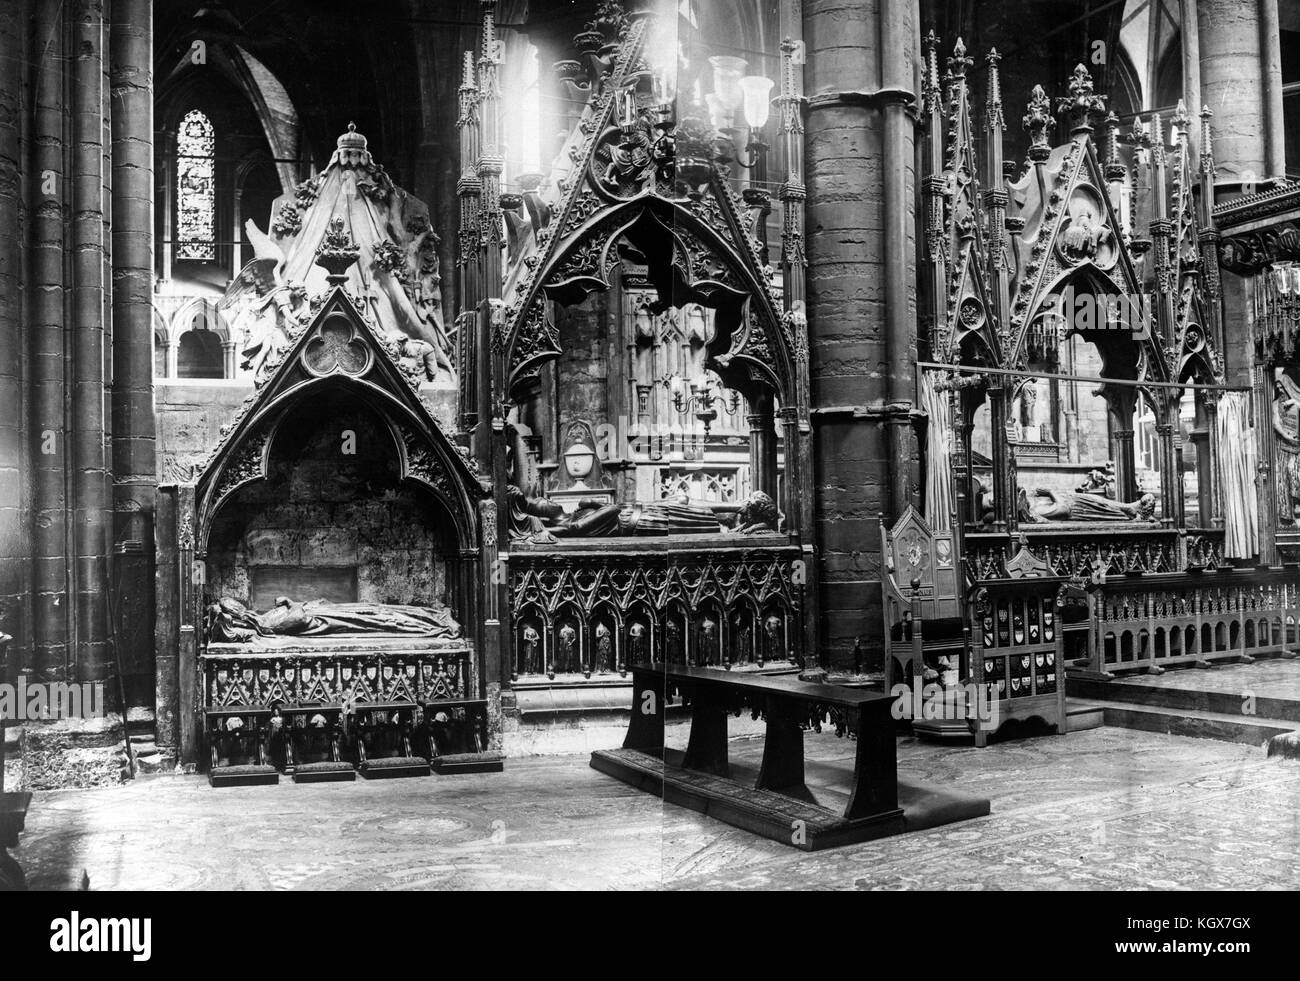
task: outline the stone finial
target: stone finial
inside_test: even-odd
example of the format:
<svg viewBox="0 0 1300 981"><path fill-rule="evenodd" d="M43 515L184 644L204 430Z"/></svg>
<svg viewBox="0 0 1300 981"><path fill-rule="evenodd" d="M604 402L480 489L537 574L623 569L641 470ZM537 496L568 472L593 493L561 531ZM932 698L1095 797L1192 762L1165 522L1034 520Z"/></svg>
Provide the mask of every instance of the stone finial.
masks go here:
<svg viewBox="0 0 1300 981"><path fill-rule="evenodd" d="M1183 143L1188 142L1190 135L1189 131L1190 117L1183 99L1179 98L1176 108L1171 120L1172 127L1171 136Z"/></svg>
<svg viewBox="0 0 1300 981"><path fill-rule="evenodd" d="M466 92L471 92L477 89L475 60L474 52L469 50L464 51L462 81L459 91Z"/></svg>
<svg viewBox="0 0 1300 981"><path fill-rule="evenodd" d="M328 282L332 285L340 285L346 282L348 269L358 261L360 251L346 227L342 216L336 216L331 219L315 255L315 263L326 270Z"/></svg>
<svg viewBox="0 0 1300 981"><path fill-rule="evenodd" d="M495 18L495 12L496 4L495 0L481 0L481 6L483 19L480 57L485 61L495 62L497 44Z"/></svg>
<svg viewBox="0 0 1300 981"><path fill-rule="evenodd" d="M973 64L973 59L967 56L963 39L958 37L953 50L953 54L948 60L949 73L956 79L964 78L967 67Z"/></svg>
<svg viewBox="0 0 1300 981"><path fill-rule="evenodd" d="M1000 126L1002 121L1002 76L997 66L1001 64L1002 56L997 54L997 48L988 48L988 55L984 55L984 64L988 66L988 99L984 101L987 106L989 117L996 117Z"/></svg>
<svg viewBox="0 0 1300 981"><path fill-rule="evenodd" d="M1160 113L1153 113L1149 133L1150 146L1153 154L1153 161L1164 162L1166 148L1163 125L1163 120Z"/></svg>
<svg viewBox="0 0 1300 981"><path fill-rule="evenodd" d="M988 72L988 93L986 103L986 110L989 128L998 130L1005 129L999 67L1001 56L993 47L985 59Z"/></svg>
<svg viewBox="0 0 1300 981"><path fill-rule="evenodd" d="M1093 83L1091 76L1083 64L1079 62L1071 74L1068 86L1070 96L1058 101L1057 110L1058 114L1068 114L1071 124L1071 135L1091 132L1091 115L1106 111L1105 98L1094 94Z"/></svg>
<svg viewBox="0 0 1300 981"><path fill-rule="evenodd" d="M925 62L923 76L923 90L926 112L932 111L941 104L940 85L938 66L938 39L932 29L924 40Z"/></svg>
<svg viewBox="0 0 1300 981"><path fill-rule="evenodd" d="M629 23L626 11L623 4L620 0L600 0L596 12L595 18L588 27L600 33L608 42L615 42L621 39L625 34Z"/></svg>
<svg viewBox="0 0 1300 981"><path fill-rule="evenodd" d="M1024 128L1030 133L1031 143L1029 149L1029 157L1031 161L1046 160L1050 153L1046 132L1051 123L1050 103L1041 85L1035 85L1031 92L1031 97L1027 105L1027 112L1022 121Z"/></svg>
<svg viewBox="0 0 1300 981"><path fill-rule="evenodd" d="M1134 146L1143 149L1150 149L1150 136L1148 128L1145 122L1139 117L1134 117L1131 129L1131 134L1130 139Z"/></svg>

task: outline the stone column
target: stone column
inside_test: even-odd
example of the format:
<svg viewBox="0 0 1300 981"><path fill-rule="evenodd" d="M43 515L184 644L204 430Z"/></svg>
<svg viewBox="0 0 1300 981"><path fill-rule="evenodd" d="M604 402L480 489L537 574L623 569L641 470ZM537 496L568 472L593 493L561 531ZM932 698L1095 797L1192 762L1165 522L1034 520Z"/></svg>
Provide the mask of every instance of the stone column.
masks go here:
<svg viewBox="0 0 1300 981"><path fill-rule="evenodd" d="M1183 98L1188 111L1194 116L1202 110L1199 27L1197 13L1197 0L1179 0L1179 12L1182 29L1182 62ZM1193 126L1189 133L1189 143L1192 149L1193 168L1198 165L1200 146L1200 128Z"/></svg>
<svg viewBox="0 0 1300 981"><path fill-rule="evenodd" d="M33 493L32 521L33 581L32 635L34 672L45 678L62 677L70 659L72 605L69 598L70 554L67 484L69 457L65 378L68 338L64 330L66 300L65 279L66 228L63 214L70 209L64 109L67 97L64 66L65 28L62 7L37 4L28 48L33 66L32 174L27 186L29 222L28 256L30 287L28 305L30 340L31 384L28 408L32 437Z"/></svg>
<svg viewBox="0 0 1300 981"><path fill-rule="evenodd" d="M763 389L755 393L751 405L752 412L747 417L749 429L751 477L751 489L769 494L781 506L777 493L777 478L776 435L774 427L773 396L770 390Z"/></svg>
<svg viewBox="0 0 1300 981"><path fill-rule="evenodd" d="M1268 175L1264 79L1262 56L1260 6L1257 0L1197 0L1197 14L1201 77L1201 98L1215 113L1215 159L1218 167L1217 184L1233 184L1253 178L1259 180Z"/></svg>
<svg viewBox="0 0 1300 981"><path fill-rule="evenodd" d="M22 274L24 266L21 231L25 219L23 203L25 143L22 139L24 103L22 88L27 47L24 29L28 21L21 0L0 1L0 635L7 633L18 639L10 655L21 665L26 665L31 635L25 626L31 602L31 540L24 525L25 510L30 503L28 483L30 446L22 403L26 380L25 327ZM0 663L0 680L5 680L4 665ZM0 645L0 661L5 653Z"/></svg>
<svg viewBox="0 0 1300 981"><path fill-rule="evenodd" d="M916 458L910 421L916 325L909 282L914 270L914 155L910 114L916 6L911 0L805 0L803 30L807 50L805 146L810 376L814 456L817 462L812 535L820 551L820 648L846 662L858 636L879 642L881 617L878 515L895 518L909 500Z"/></svg>
<svg viewBox="0 0 1300 981"><path fill-rule="evenodd" d="M110 528L109 476L106 465L105 374L105 220L106 216L104 136L104 14L102 0L80 0L74 5L71 126L74 143L72 166L72 319L69 326L73 344L71 408L72 503L77 681L103 681L109 674L108 625L108 544Z"/></svg>
<svg viewBox="0 0 1300 981"><path fill-rule="evenodd" d="M1016 476L1015 458L1008 445L1007 432L1007 422L1010 409L1008 402L1008 390L1000 385L991 385L988 390L992 434L991 451L992 487L996 531L1016 530L1018 517L1016 496L1018 483Z"/></svg>
<svg viewBox="0 0 1300 981"><path fill-rule="evenodd" d="M1163 410L1163 418L1157 424L1156 428L1159 444L1161 479L1161 523L1163 527L1185 527L1183 487L1177 423L1179 409L1176 399L1173 404Z"/></svg>
<svg viewBox="0 0 1300 981"><path fill-rule="evenodd" d="M1255 425L1258 442L1257 474L1256 478L1259 539L1259 564L1263 566L1278 566L1281 558L1276 539L1280 518L1277 484L1280 479L1276 471L1278 457L1272 417L1273 387L1273 376L1268 366L1262 363L1255 363L1252 380L1256 410Z"/></svg>
<svg viewBox="0 0 1300 981"><path fill-rule="evenodd" d="M1135 465L1133 417L1136 406L1136 389L1107 386L1103 396L1107 400L1112 452L1115 464L1116 499L1127 502L1135 500L1137 493L1137 482Z"/></svg>
<svg viewBox="0 0 1300 981"><path fill-rule="evenodd" d="M1265 175L1274 178L1284 178L1286 174L1285 145L1285 122L1283 110L1282 77L1278 0L1259 0L1260 20L1261 65L1263 93L1264 134L1267 141Z"/></svg>
<svg viewBox="0 0 1300 981"><path fill-rule="evenodd" d="M152 1L148 0L113 0L110 36L110 75L112 102L112 142L113 352L112 435L114 538L117 548L116 638L127 675L152 675L152 612L154 608L154 507L156 472L153 396L152 238L153 226L153 162ZM150 684L137 694L147 700Z"/></svg>
<svg viewBox="0 0 1300 981"><path fill-rule="evenodd" d="M916 388L916 209L917 205L915 137L918 105L916 93L919 70L919 4L887 0L880 7L881 81L877 96L884 124L883 141L882 208L886 333L887 421L890 447L892 512L895 518L909 505L919 505L919 452L912 417Z"/></svg>
<svg viewBox="0 0 1300 981"><path fill-rule="evenodd" d="M1189 435L1189 441L1193 449L1197 476L1197 506L1198 512L1195 526L1202 528L1212 527L1213 510L1213 490L1214 476L1211 463L1210 448L1213 439L1211 427L1212 421L1209 403L1204 403L1198 415L1197 424Z"/></svg>
<svg viewBox="0 0 1300 981"><path fill-rule="evenodd" d="M157 266L159 279L164 283L171 281L174 250L174 208L175 174L174 159L169 153L175 146L176 132L172 130L163 130L160 135L160 144L156 158L159 162L159 188L162 207L156 221L159 260Z"/></svg>

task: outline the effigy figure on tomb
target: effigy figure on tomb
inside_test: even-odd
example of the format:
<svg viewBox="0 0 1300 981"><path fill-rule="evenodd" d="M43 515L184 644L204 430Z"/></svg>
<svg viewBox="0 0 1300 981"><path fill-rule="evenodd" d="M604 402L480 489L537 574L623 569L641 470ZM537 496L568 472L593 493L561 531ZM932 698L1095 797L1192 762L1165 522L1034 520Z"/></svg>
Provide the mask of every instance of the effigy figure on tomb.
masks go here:
<svg viewBox="0 0 1300 981"><path fill-rule="evenodd" d="M1018 492L1017 503L1020 520L1034 523L1044 523L1056 521L1097 522L1151 520L1154 516L1156 501L1154 494L1144 494L1135 502L1121 502L1096 494L1056 490L1040 487L1035 489L1032 496L1022 487Z"/></svg>
<svg viewBox="0 0 1300 981"><path fill-rule="evenodd" d="M287 636L300 637L346 634L399 634L449 639L461 636L461 627L447 610L394 604L356 603L334 603L322 599L297 603L282 595L271 609L263 613L252 610L233 598L225 597L208 607L207 626L210 640L218 642L243 643L255 642L258 638Z"/></svg>

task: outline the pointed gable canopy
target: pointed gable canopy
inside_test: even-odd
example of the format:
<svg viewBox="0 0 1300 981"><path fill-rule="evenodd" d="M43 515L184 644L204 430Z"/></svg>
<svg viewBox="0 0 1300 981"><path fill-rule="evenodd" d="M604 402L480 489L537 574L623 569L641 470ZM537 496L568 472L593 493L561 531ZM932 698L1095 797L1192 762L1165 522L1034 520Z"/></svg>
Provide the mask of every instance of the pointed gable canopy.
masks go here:
<svg viewBox="0 0 1300 981"><path fill-rule="evenodd" d="M1085 68L1078 64L1070 80L1070 97L1060 101L1059 111L1073 121L1069 142L1048 151L1045 135L1047 99L1037 87L1024 122L1031 133L1030 163L1019 180L1009 184L1010 199L1009 216L1024 225L1016 240L1017 266L1012 282L1008 366L1023 366L1027 358L1027 336L1042 320L1051 320L1059 330L1061 290L1067 287L1098 297L1115 298L1135 320L1131 336L1139 350L1140 368L1145 377L1166 381L1169 374L1163 349L1156 337L1146 293L1133 261L1128 232L1118 216L1107 176L1099 163L1089 120L1092 114L1104 108L1104 102L1092 93L1092 81ZM1097 323L1095 330L1116 328L1115 324Z"/></svg>
<svg viewBox="0 0 1300 981"><path fill-rule="evenodd" d="M978 351L978 357L990 364L1001 364L1002 352L989 289L990 280L986 261L987 215L982 206L978 163L975 152L966 70L971 63L960 37L948 62L948 84L941 117L946 134L942 176L942 194L951 217L944 228L936 227L936 238L930 249L943 252L950 274L944 288L944 314L939 324L934 354L942 361L960 361L964 350ZM927 41L929 47L925 80L925 99L930 108L938 109L941 92L937 69L936 41L932 32Z"/></svg>
<svg viewBox="0 0 1300 981"><path fill-rule="evenodd" d="M234 492L250 482L266 478L277 429L290 410L306 403L327 386L343 386L378 412L389 429L400 458L400 477L418 482L437 497L455 519L462 549L476 547L477 503L491 488L479 479L461 449L446 438L429 405L419 394L420 372L401 360L395 342L380 335L356 298L339 282L345 277L334 270L330 290L313 301L315 311L310 321L296 330L288 345L261 379L200 469L195 490L199 542L205 542L215 514Z"/></svg>
<svg viewBox="0 0 1300 981"><path fill-rule="evenodd" d="M591 97L551 172L551 187L524 195L529 223L519 234L505 280L504 307L492 341L505 360L507 393L542 362L560 355L560 340L545 301L572 303L609 288L620 258L618 243L624 239L651 261L653 283L665 303L697 302L717 310L718 333L710 342L711 367L721 374L761 380L780 391L786 404L795 404L799 335L780 311L759 246L744 216L745 208L715 165L712 130L689 109L673 124L650 96L649 43L656 19L649 11L625 16L618 4L606 2L582 39L602 50Z"/></svg>

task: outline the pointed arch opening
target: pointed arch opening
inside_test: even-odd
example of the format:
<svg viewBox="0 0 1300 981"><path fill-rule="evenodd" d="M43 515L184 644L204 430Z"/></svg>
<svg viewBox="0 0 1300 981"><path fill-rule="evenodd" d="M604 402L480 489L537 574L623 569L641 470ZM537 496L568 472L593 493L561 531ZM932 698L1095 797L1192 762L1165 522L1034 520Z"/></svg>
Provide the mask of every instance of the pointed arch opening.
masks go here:
<svg viewBox="0 0 1300 981"><path fill-rule="evenodd" d="M263 451L263 475L241 485L219 502L207 538L209 590L214 597L230 597L255 610L270 609L281 595L299 602L314 599L448 609L459 619L464 613L454 563L459 551L455 517L447 503L422 482L406 478L403 448L394 425L380 407L343 383L325 382L287 408L274 425Z"/></svg>
<svg viewBox="0 0 1300 981"><path fill-rule="evenodd" d="M760 490L779 502L784 450L774 419L786 402L777 371L785 362L768 339L778 331L767 302L734 264L697 229L688 228L672 205L654 198L613 210L590 234L554 260L535 301L552 345L546 350L529 339L530 324L522 324L515 345L534 352L513 377L511 418L517 433L512 449L513 483L562 501L588 499L612 502L673 500L714 511L725 526L752 492ZM566 461L582 446L594 451L595 460L585 474L572 473Z"/></svg>

